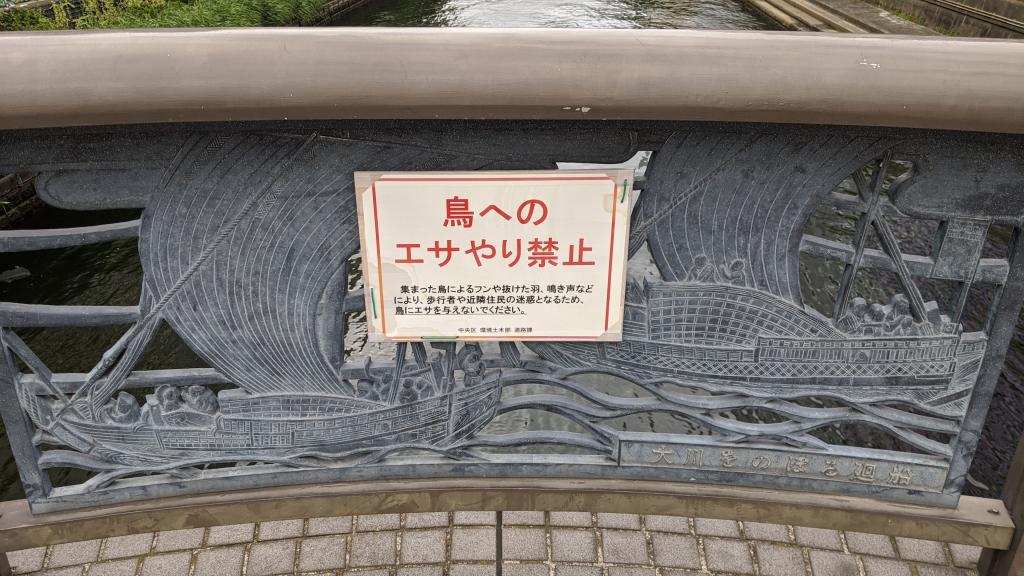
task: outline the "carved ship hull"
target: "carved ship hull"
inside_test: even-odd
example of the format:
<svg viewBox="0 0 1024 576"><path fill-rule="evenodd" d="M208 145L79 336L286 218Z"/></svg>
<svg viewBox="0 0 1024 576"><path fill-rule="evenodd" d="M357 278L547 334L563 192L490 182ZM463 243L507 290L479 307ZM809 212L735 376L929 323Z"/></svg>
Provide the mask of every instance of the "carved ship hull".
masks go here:
<svg viewBox="0 0 1024 576"><path fill-rule="evenodd" d="M957 365L980 356L986 343L983 333L867 336L845 334L823 318L781 298L747 287L684 283L650 283L626 305L623 343L590 343L573 342L543 343L531 345L541 356L572 366L596 365L648 375L752 386L833 388L860 387L946 389L957 376Z"/></svg>
<svg viewBox="0 0 1024 576"><path fill-rule="evenodd" d="M714 348L653 341L628 341L612 344L561 343L548 345L583 365L588 363L655 376L669 376L755 385L825 387L869 386L880 387L916 387L946 389L956 374L957 359L976 356L984 349L984 340L957 336L813 341L778 338L758 339L758 345L751 348Z"/></svg>
<svg viewBox="0 0 1024 576"><path fill-rule="evenodd" d="M434 397L398 405L391 405L339 396L289 395L250 396L235 390L220 393L221 409L217 415L160 415L148 404L143 413L144 424L130 425L87 421L74 418L63 418L60 425L75 436L90 438L98 449L134 456L158 459L217 459L221 457L282 458L312 454L340 454L409 445L445 446L475 433L493 418L501 391L499 375L495 375L476 385ZM207 425L195 425L196 417L210 419Z"/></svg>

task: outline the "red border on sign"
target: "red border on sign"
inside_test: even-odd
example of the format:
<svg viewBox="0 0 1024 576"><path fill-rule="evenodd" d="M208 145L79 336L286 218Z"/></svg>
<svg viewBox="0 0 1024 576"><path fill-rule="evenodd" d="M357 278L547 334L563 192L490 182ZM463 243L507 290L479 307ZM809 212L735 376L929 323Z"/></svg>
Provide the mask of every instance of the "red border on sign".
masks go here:
<svg viewBox="0 0 1024 576"><path fill-rule="evenodd" d="M611 286L615 247L615 232L618 208L618 182L608 176L600 176L584 177L480 177L462 178L440 177L411 177L407 178L397 177L380 178L374 181L371 186L374 217L375 235L378 275L378 285L380 293L381 325L383 336L394 340L421 341L420 337L389 337L386 328L386 310L384 306L385 298L383 286L383 278L376 183L389 181L402 182L469 182L502 181L512 182L527 181L594 181L607 180L613 183L611 232L606 297L604 331L607 332L610 320ZM514 340L577 340L596 341L599 337L569 337L547 336L541 337L519 336ZM507 336L474 336L471 340L510 340Z"/></svg>
<svg viewBox="0 0 1024 576"><path fill-rule="evenodd" d="M375 237L378 273L378 286L380 290L381 318L382 332L387 338L386 327L386 312L384 306L383 284L381 248L379 229L379 221L378 217L376 180L372 186L372 200L374 215Z"/></svg>

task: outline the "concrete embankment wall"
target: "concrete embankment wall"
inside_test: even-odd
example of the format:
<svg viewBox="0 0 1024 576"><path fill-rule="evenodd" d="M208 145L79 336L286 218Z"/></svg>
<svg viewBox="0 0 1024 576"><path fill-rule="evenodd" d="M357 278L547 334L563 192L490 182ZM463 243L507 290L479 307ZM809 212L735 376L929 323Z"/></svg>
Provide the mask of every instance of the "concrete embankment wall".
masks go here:
<svg viewBox="0 0 1024 576"><path fill-rule="evenodd" d="M878 6L867 3L861 0L746 0L749 5L774 20L787 29L803 31L829 31L865 34L870 33L912 35L934 35L935 31L910 21L894 16Z"/></svg>
<svg viewBox="0 0 1024 576"><path fill-rule="evenodd" d="M922 24L947 34L969 37L1024 38L1024 2L1017 0L866 0L886 9L896 11L915 20Z"/></svg>

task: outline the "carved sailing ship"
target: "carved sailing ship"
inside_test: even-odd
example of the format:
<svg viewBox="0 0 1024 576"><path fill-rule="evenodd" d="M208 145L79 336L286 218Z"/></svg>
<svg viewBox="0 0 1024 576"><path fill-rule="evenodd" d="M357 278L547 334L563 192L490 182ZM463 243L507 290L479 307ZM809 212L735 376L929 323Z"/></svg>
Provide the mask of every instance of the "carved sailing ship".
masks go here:
<svg viewBox="0 0 1024 576"><path fill-rule="evenodd" d="M31 402L29 414L45 432L39 442L59 442L108 461L137 466L152 462L194 461L275 460L303 456L340 456L397 447L444 447L476 433L493 418L501 394L500 371L485 369L479 349L473 345L462 348L456 359L463 376L457 383L453 373L445 374L446 358L439 354L427 361L428 367L392 371L364 365L358 396L286 393L252 395L239 387L215 393L205 386L161 386L140 406L132 395L124 390L104 404L90 417L83 416L81 407L63 411L51 403Z"/></svg>
<svg viewBox="0 0 1024 576"><path fill-rule="evenodd" d="M400 344L393 365L357 365L344 358L346 314L360 310L347 301L350 258L358 243L355 211L349 208L351 180L307 194L309 171L305 162L317 154L338 157L353 144L261 134L229 139L200 139L191 145L150 200L142 218L139 251L145 279L136 321L93 369L71 399L22 398L40 434L37 441L72 447L81 454L50 450L42 464L56 467L88 458L95 467L112 463L134 466L243 462L285 462L300 456L326 459L405 448L439 450L477 432L494 416L501 393L501 370L485 367L479 347L441 344L431 358L422 344L413 344L414 361L406 362L407 345ZM215 393L204 385L159 386L141 405L127 389L126 380L164 322L233 388ZM246 160L231 162L224 179L205 178L209 158L246 148Z"/></svg>
<svg viewBox="0 0 1024 576"><path fill-rule="evenodd" d="M221 391L216 397L206 388L195 386L179 391L172 387L161 387L140 409L131 396L124 392L106 406L106 412L98 422L70 415L61 419L52 433L60 438L83 437L92 439L94 449L158 459L213 459L229 454L233 457L283 457L306 451L338 454L405 445L425 445L444 446L475 433L493 417L500 392L499 373L495 372L484 378L467 378L463 385L452 391L396 404L342 396L300 395L295 394L251 396L239 389Z"/></svg>
<svg viewBox="0 0 1024 576"><path fill-rule="evenodd" d="M576 367L594 364L625 372L708 384L712 388L829 392L851 397L906 394L919 400L942 404L966 396L975 380L986 343L985 333L964 333L955 310L955 321L941 314L935 302L925 303L885 217L868 208L885 196L897 212L901 193L915 177L911 169L886 182L891 157L874 160L869 182L860 163L834 153L836 142L827 140L783 151L773 138L753 139L725 136L700 149L683 137L659 149L656 161L685 168L678 170L653 170L633 212L629 245L633 255L646 243L659 281L628 287L622 343L536 343L529 346L549 361ZM828 318L803 304L800 244L805 226L818 207L834 198L835 181L824 184L805 177L806 165L818 165L822 172L851 177L856 194L845 194L847 202L863 207L836 296L833 318ZM904 293L889 304L851 311L860 256L873 229ZM765 158L797 157L801 168L761 182L749 171L723 169L718 153L756 163ZM845 140L839 147L869 145Z"/></svg>

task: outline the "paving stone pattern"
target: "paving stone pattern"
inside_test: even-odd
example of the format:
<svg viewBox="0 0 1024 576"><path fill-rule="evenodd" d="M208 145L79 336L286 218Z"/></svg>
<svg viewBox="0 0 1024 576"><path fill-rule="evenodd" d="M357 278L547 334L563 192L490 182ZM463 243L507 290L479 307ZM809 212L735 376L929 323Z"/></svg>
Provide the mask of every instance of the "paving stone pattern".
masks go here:
<svg viewBox="0 0 1024 576"><path fill-rule="evenodd" d="M578 513L505 512L502 523L502 576L946 576L976 576L979 548L912 539L778 525L676 517ZM15 573L45 576L260 576L300 575L321 576L495 576L497 556L495 514L488 511L331 517L176 531L83 541L9 553L8 557Z"/></svg>

